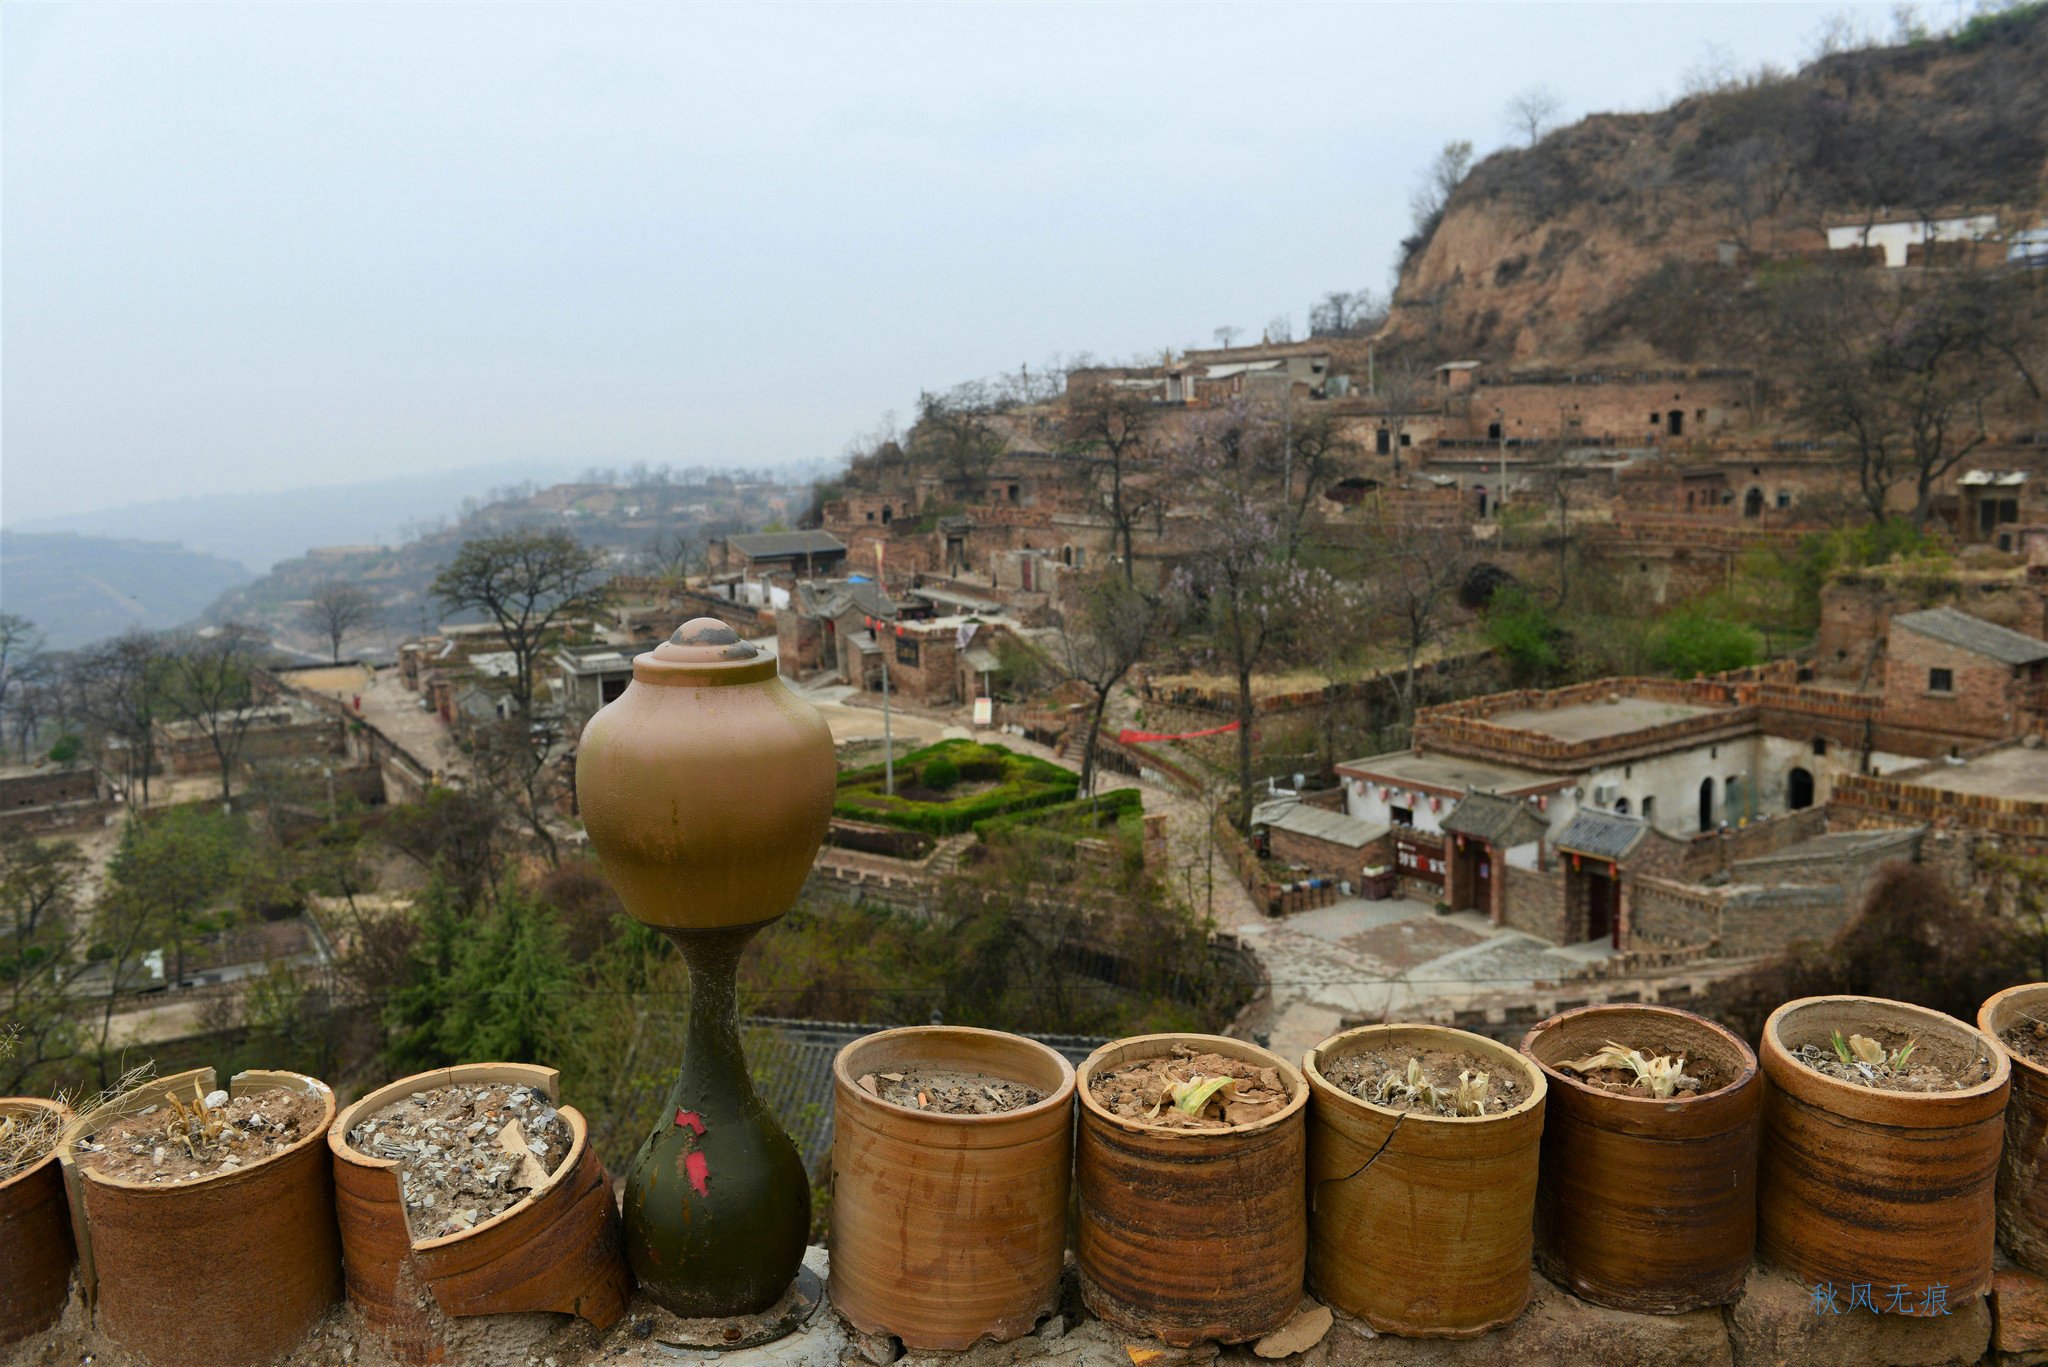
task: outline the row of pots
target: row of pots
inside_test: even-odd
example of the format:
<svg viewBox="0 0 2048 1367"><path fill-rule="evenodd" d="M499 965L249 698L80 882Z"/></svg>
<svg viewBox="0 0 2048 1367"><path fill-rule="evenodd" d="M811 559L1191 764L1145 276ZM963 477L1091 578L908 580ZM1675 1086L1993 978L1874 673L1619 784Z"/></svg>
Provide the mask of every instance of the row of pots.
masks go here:
<svg viewBox="0 0 2048 1367"><path fill-rule="evenodd" d="M320 1120L284 1150L244 1166L176 1184L136 1182L96 1171L75 1159L75 1142L119 1118L216 1085L212 1068L156 1079L87 1114L70 1118L51 1156L0 1185L0 1348L52 1325L64 1309L74 1260L98 1329L154 1367L206 1367L267 1361L292 1347L345 1292L398 1357L419 1362L437 1358L448 1317L537 1309L576 1314L604 1329L622 1315L634 1285L623 1256L610 1180L589 1144L584 1117L572 1107L559 1108L573 1135L569 1152L543 1185L501 1214L453 1235L414 1241L406 1227L397 1162L358 1152L345 1139L356 1121L415 1091L463 1083L512 1083L558 1098L555 1070L521 1064L480 1064L409 1076L340 1109L325 1083L301 1074L251 1071L232 1078L230 1096L283 1087L316 1098ZM3 1099L0 1115L55 1104L31 1099Z"/></svg>
<svg viewBox="0 0 2048 1367"><path fill-rule="evenodd" d="M1084 1301L1103 1318L1174 1344L1251 1340L1275 1329L1296 1310L1303 1290L1387 1333L1447 1337L1473 1336L1511 1321L1529 1301L1531 1264L1584 1299L1619 1310L1672 1314L1737 1298L1755 1255L1810 1284L1942 1287L1953 1305L1989 1289L1996 1186L1999 1230L2015 1257L2047 1275L2048 1188L2034 1172L2048 1125L2048 1070L2023 1059L2017 1071L1995 1036L2022 1011L2048 1012L2047 984L2010 990L1985 1005L1980 1030L1928 1009L1865 998L1808 998L1782 1005L1765 1025L1762 1067L1744 1041L1709 1020L1669 1008L1615 1004L1566 1012L1532 1029L1519 1049L1448 1027L1379 1024L1342 1032L1309 1051L1299 1069L1256 1045L1216 1037L1160 1034L1112 1042L1074 1069L1047 1047L1012 1035L954 1027L908 1027L849 1044L836 1061L831 1300L856 1328L934 1351L1020 1336L1055 1306L1072 1182L1078 1186L1077 1256ZM1115 1116L1094 1101L1091 1078L1189 1044L1277 1070L1290 1096L1282 1111L1252 1124L1217 1130L1168 1129ZM1517 1105L1484 1117L1448 1118L1376 1106L1331 1083L1327 1070L1355 1053L1402 1059L1425 1050L1470 1053L1516 1082ZM1991 1057L1991 1077L1961 1090L1916 1094L1850 1085L1795 1061L1798 1048L1873 1027L1915 1037L1928 1057ZM861 1075L925 1066L989 1073L1036 1088L1044 1101L992 1116L904 1111L861 1090ZM1714 1086L1665 1100L1598 1089L1557 1068L1613 1039L1706 1067ZM2007 1088L2016 1070L2022 1078L2005 1142Z"/></svg>

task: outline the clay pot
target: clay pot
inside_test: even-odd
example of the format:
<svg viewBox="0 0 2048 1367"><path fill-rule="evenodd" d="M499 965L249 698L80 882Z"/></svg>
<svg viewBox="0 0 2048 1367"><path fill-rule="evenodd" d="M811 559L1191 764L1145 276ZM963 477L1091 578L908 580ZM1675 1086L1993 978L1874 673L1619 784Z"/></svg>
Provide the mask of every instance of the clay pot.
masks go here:
<svg viewBox="0 0 2048 1367"><path fill-rule="evenodd" d="M581 1316L602 1331L623 1313L633 1285L624 1260L610 1179L589 1144L585 1119L572 1107L559 1108L572 1133L571 1149L543 1187L494 1217L458 1233L415 1242L410 1237L401 1197L400 1163L354 1150L346 1135L361 1120L414 1092L459 1084L508 1083L528 1086L556 1100L560 1075L553 1068L492 1062L441 1069L407 1077L371 1092L342 1111L328 1131L348 1295L366 1324L383 1336L395 1355L414 1361L431 1360L445 1337L434 1313L463 1316L520 1311L552 1311Z"/></svg>
<svg viewBox="0 0 2048 1367"><path fill-rule="evenodd" d="M1875 998L1828 996L1788 1001L1767 1019L1759 1052L1766 1081L1759 1158L1758 1255L1810 1285L1873 1286L1874 1309L1913 1312L1913 1301L1896 1307L1884 1301L1890 1288L1904 1285L1917 1302L1931 1285L1944 1287L1950 1307L1989 1289L1994 1238L1994 1192L2011 1070L2006 1054L1991 1038L1937 1011ZM1915 1038L1921 1058L1958 1065L1987 1056L1993 1061L1990 1079L1965 1089L1932 1094L1871 1089L1826 1076L1796 1061L1791 1052L1809 1043L1826 1048L1836 1030L1878 1036L1891 1045Z"/></svg>
<svg viewBox="0 0 2048 1367"><path fill-rule="evenodd" d="M2008 1049L2013 1083L2005 1114L2005 1135L1996 1190L1997 1241L2014 1261L2034 1272L2048 1277L2048 1184L2041 1169L2044 1151L2048 1151L2048 1068ZM2048 1021L2048 982L2011 987L1990 997L1981 1007L1976 1022L1983 1032L1999 1040L2003 1031L2029 1021Z"/></svg>
<svg viewBox="0 0 2048 1367"><path fill-rule="evenodd" d="M51 1326L60 1316L68 1296L71 1273L76 1257L57 1147L41 1160L0 1183L0 1348ZM0 1117L32 1115L46 1111L68 1119L70 1111L59 1102L33 1097L0 1098Z"/></svg>
<svg viewBox="0 0 2048 1367"><path fill-rule="evenodd" d="M698 930L757 925L784 915L799 893L830 822L838 771L830 731L820 713L779 681L776 661L710 617L682 625L670 640L635 658L633 680L620 697L591 716L575 757L579 810L592 846L630 915L656 928Z"/></svg>
<svg viewBox="0 0 2048 1367"><path fill-rule="evenodd" d="M912 1350L958 1350L985 1339L1001 1342L1021 1337L1056 1308L1065 1241L1072 1154L1074 1069L1044 1044L1001 1032L960 1027L926 1026L885 1031L848 1044L834 1060L833 1202L830 1244L830 1301L853 1326L867 1333L894 1335ZM1005 1114L958 1115L911 1111L882 1101L856 1085L863 1074L932 1067L983 1073L1031 1086L1045 1096L1038 1104Z"/></svg>
<svg viewBox="0 0 2048 1367"><path fill-rule="evenodd" d="M323 1082L297 1073L249 1071L230 1081L231 1096L283 1087L316 1097L321 1111L304 1135L284 1151L244 1167L173 1185L130 1182L97 1174L76 1160L73 1140L96 1132L114 1118L157 1105L173 1090L181 1097L214 1089L214 1070L204 1069L149 1083L76 1120L67 1129L62 1160L81 1236L78 1244L101 1331L153 1367L219 1367L267 1362L295 1345L343 1292L331 1177L321 1140L336 1111L332 1092Z"/></svg>
<svg viewBox="0 0 2048 1367"><path fill-rule="evenodd" d="M1594 1304L1639 1313L1670 1314L1732 1302L1740 1295L1752 1258L1755 1232L1757 1134L1762 1092L1756 1058L1744 1042L1723 1027L1688 1012L1658 1006L1606 1005L1569 1010L1534 1027L1522 1041L1521 1052L1541 1066L1549 1083L1535 1221L1535 1265L1555 1282ZM1717 1084L1712 1090L1657 1099L1643 1092L1619 1093L1590 1085L1557 1065L1598 1052L1609 1039L1647 1053L1682 1056L1693 1074L1709 1067Z"/></svg>
<svg viewBox="0 0 2048 1367"><path fill-rule="evenodd" d="M1519 1315L1531 1295L1530 1257L1546 1090L1543 1072L1508 1046L1465 1031L1429 1025L1373 1025L1339 1033L1309 1051L1303 1064L1313 1095L1309 1118L1310 1288L1320 1299L1384 1332L1417 1337L1470 1337L1504 1324ZM1520 1102L1498 1114L1451 1118L1399 1111L1357 1098L1329 1081L1326 1070L1340 1060L1364 1052L1402 1061L1425 1050L1468 1052L1515 1079Z"/></svg>
<svg viewBox="0 0 2048 1367"><path fill-rule="evenodd" d="M1301 1301L1307 1235L1303 1196L1307 1087L1297 1069L1271 1052L1238 1040L1197 1034L1158 1034L1117 1040L1095 1051L1077 1070L1076 1089L1080 1104L1076 1163L1080 1216L1077 1246L1081 1291L1088 1308L1113 1323L1181 1347L1212 1339L1231 1344L1257 1338L1284 1323ZM1175 1130L1115 1117L1093 1099L1089 1080L1128 1063L1164 1055L1183 1044L1278 1070L1292 1097L1280 1112L1252 1124L1217 1130Z"/></svg>

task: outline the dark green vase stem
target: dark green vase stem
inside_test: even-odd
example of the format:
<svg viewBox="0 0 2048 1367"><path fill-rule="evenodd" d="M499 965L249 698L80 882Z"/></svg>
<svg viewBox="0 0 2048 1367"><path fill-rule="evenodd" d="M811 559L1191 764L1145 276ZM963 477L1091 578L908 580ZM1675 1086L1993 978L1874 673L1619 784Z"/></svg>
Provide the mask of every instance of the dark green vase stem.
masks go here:
<svg viewBox="0 0 2048 1367"><path fill-rule="evenodd" d="M656 1302L685 1317L724 1317L765 1311L779 1299L797 1273L809 1234L809 1181L794 1145L752 1087L739 1032L735 1001L738 960L758 926L705 931L669 931L690 967L691 993L683 1066L656 1127L634 1161L627 1182L625 1218L626 1251L643 1288Z"/></svg>

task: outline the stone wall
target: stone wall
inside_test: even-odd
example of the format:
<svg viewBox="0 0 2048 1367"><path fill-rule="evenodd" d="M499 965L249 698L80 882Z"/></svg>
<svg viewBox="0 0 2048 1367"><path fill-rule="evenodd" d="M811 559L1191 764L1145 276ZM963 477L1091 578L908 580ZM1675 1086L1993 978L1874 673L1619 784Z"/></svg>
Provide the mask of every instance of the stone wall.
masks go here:
<svg viewBox="0 0 2048 1367"><path fill-rule="evenodd" d="M1353 847L1273 827L1270 831L1270 856L1278 862L1307 868L1311 876L1347 882L1355 888L1360 884L1363 867L1381 865L1391 862L1384 839L1373 841L1362 847Z"/></svg>

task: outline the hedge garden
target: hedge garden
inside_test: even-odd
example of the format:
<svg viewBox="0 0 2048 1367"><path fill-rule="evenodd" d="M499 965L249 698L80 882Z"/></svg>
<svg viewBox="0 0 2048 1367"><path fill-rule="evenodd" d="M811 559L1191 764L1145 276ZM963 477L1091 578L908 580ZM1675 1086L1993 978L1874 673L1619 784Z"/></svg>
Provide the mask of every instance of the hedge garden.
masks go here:
<svg viewBox="0 0 2048 1367"><path fill-rule="evenodd" d="M886 793L884 767L878 763L841 773L833 812L845 819L887 824L932 835L950 835L969 830L988 819L1074 801L1080 776L1053 762L1015 753L1002 746L955 738L913 751L895 764L896 793Z"/></svg>

